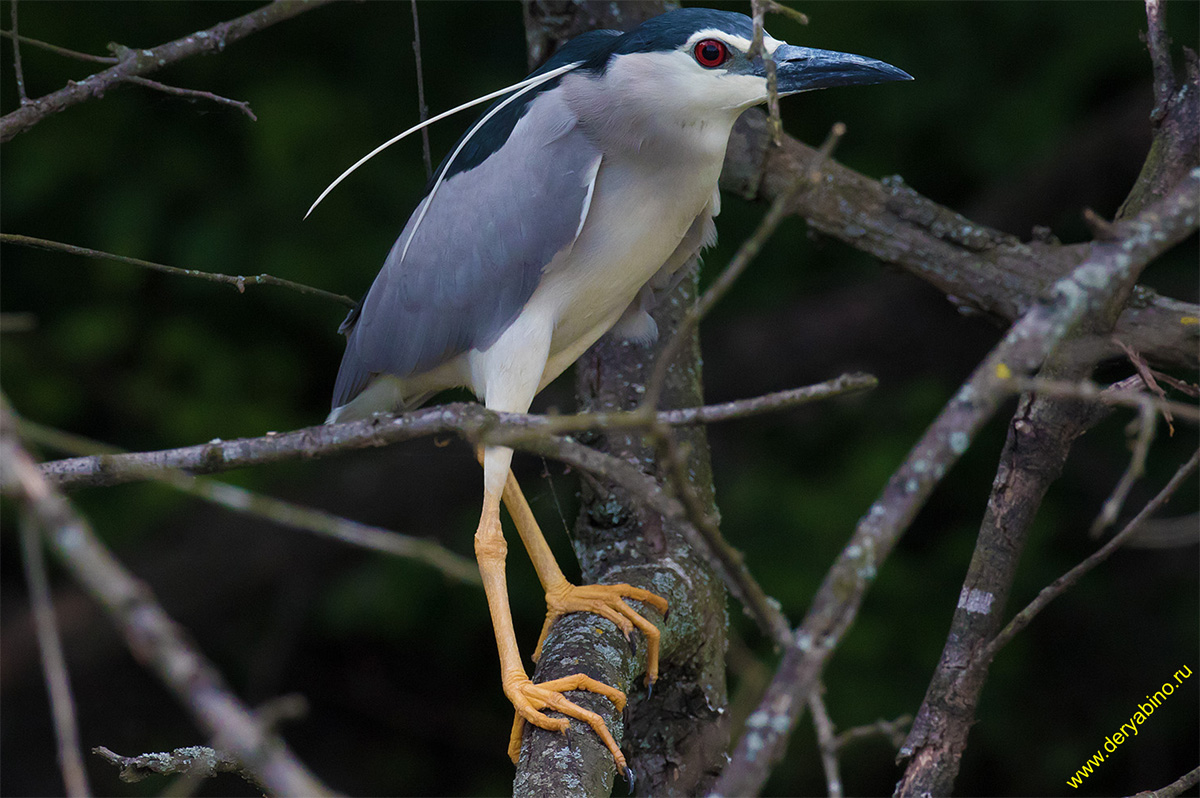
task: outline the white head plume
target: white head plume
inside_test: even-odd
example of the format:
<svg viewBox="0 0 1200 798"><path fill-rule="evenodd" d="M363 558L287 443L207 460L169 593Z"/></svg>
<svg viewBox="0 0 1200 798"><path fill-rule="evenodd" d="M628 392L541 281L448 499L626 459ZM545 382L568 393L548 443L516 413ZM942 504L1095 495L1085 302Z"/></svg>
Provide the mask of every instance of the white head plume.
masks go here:
<svg viewBox="0 0 1200 798"><path fill-rule="evenodd" d="M377 147L346 170L323 191L304 215L306 219L322 200L347 177L365 163L386 148L425 127L459 112L496 98L510 92L516 92L478 121L463 139L451 156L429 195L431 201L446 172L465 144L484 123L505 106L531 89L578 67L583 62L573 62L495 91L448 110L412 127L387 141ZM420 219L413 231L414 236Z"/></svg>

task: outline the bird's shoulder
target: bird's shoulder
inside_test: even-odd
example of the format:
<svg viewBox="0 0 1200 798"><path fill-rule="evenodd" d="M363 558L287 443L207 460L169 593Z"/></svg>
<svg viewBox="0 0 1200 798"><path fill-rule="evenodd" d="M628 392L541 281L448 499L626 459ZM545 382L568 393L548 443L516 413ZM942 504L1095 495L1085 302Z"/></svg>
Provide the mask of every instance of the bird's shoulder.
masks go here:
<svg viewBox="0 0 1200 798"><path fill-rule="evenodd" d="M520 119L525 116L533 102L558 86L561 78L554 78L533 88L500 109L495 111L510 95L503 95L486 109L450 151L461 150L451 164L449 154L435 171L427 187L427 192L444 172L447 179L457 174L475 168L504 146L512 135ZM566 43L538 69L526 78L533 78L575 62L593 63L611 49L622 32L613 30L595 30L577 36ZM471 133L480 119L486 118L490 114L494 114Z"/></svg>

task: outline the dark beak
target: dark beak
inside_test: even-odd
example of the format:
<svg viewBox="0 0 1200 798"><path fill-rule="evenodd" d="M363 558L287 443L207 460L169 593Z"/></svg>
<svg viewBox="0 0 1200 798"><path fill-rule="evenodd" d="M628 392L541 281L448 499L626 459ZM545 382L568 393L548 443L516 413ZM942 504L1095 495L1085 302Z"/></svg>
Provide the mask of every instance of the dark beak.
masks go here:
<svg viewBox="0 0 1200 798"><path fill-rule="evenodd" d="M831 87L855 85L868 85L882 82L912 80L912 76L900 69L881 61L852 54L781 44L773 55L776 64L778 93L782 95Z"/></svg>

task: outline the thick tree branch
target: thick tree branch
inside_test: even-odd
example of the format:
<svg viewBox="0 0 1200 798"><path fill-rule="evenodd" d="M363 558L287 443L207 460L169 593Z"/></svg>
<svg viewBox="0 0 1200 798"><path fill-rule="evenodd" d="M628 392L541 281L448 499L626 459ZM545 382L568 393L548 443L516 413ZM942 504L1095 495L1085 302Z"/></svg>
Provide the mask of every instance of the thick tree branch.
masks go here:
<svg viewBox="0 0 1200 798"><path fill-rule="evenodd" d="M272 25L326 4L332 0L278 0L250 13L153 48L120 48L118 64L42 97L34 99L0 119L0 142L6 142L29 129L46 117L88 100L101 97L110 89L132 77L145 76L176 62L195 55L219 52L232 43Z"/></svg>
<svg viewBox="0 0 1200 798"><path fill-rule="evenodd" d="M792 210L813 228L902 269L933 285L959 307L979 311L1009 323L1021 317L1055 280L1067 274L1087 258L1092 244L1054 245L1036 241L1025 242L977 224L917 194L896 177L879 183L830 160L821 169L829 176L821 192L801 192L793 201ZM721 182L723 190L770 202L788 190L797 176L807 173L819 156L818 151L785 134L781 148L770 147L765 115L753 108L740 118L730 143ZM1200 306L1162 297L1140 285L1116 325L1116 334L1153 362L1195 368L1200 362ZM1119 350L1108 338L1087 340L1082 346L1098 349L1103 356L1118 356Z"/></svg>
<svg viewBox="0 0 1200 798"><path fill-rule="evenodd" d="M994 413L1006 392L1001 385L1013 376L1031 373L1093 312L1126 293L1144 267L1195 230L1199 213L1200 169L1194 169L1167 198L1142 212L1136 219L1115 225L1119 239L1094 244L1089 258L1029 309L963 385L888 482L882 494L859 523L852 538L828 574L760 706L758 723L750 723L716 789L719 794L738 795L756 793L780 756L807 697L828 658L849 627L878 568L948 468L967 450L975 433Z"/></svg>

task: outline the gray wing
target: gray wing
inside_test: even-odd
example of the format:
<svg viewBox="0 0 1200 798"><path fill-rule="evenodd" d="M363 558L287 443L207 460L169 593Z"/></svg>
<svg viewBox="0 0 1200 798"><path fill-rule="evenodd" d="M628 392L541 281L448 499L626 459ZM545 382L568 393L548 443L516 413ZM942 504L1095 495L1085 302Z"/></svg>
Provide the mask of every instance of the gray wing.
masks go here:
<svg viewBox="0 0 1200 798"><path fill-rule="evenodd" d="M348 343L334 389L334 408L351 401L380 372L402 377L423 373L472 348L487 349L513 321L539 284L543 270L559 252L573 245L585 217L601 155L577 126L577 119L553 91L533 100L505 143L482 164L444 180L413 237L413 225L429 198L424 199L392 248L356 316L347 318ZM413 240L402 260L401 255L411 235Z"/></svg>

